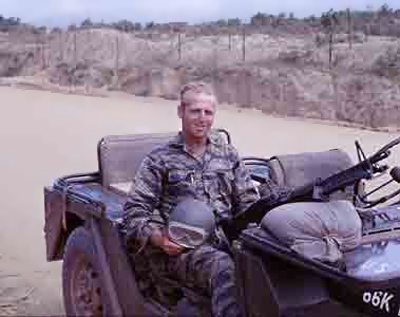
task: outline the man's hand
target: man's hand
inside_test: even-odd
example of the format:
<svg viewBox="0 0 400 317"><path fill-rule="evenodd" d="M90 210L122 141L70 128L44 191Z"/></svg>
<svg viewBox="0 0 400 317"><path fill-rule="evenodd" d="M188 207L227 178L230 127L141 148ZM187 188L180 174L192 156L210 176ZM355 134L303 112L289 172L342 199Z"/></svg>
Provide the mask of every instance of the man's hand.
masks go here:
<svg viewBox="0 0 400 317"><path fill-rule="evenodd" d="M169 240L169 238L160 231L158 229L154 229L152 236L150 238L151 243L156 246L160 248L166 253L170 255L177 255L181 253L185 248L176 244Z"/></svg>

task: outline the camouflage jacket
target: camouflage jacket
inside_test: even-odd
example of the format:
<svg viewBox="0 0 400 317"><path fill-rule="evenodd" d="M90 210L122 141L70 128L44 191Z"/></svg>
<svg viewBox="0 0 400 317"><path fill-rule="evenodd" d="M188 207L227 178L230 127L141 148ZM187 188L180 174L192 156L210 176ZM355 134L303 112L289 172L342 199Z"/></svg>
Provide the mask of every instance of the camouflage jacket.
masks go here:
<svg viewBox="0 0 400 317"><path fill-rule="evenodd" d="M183 134L179 134L171 141L165 145L154 149L143 161L136 175L130 193L131 198L126 207L126 211L123 222L123 227L128 236L132 238L138 238L144 243L152 233L152 226L149 221L157 209L166 219L172 209L181 198L191 196L208 203L215 209L217 218L224 219L244 210L259 198L259 194L236 150L232 145L228 145L219 134L211 133L208 138L206 150L202 161L197 160L185 150Z"/></svg>

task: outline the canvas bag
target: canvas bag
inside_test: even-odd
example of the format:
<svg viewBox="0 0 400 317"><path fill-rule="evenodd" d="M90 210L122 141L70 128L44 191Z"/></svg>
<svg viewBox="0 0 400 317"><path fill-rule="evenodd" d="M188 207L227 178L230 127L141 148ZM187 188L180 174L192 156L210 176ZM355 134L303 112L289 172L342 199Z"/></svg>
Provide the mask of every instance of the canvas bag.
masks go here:
<svg viewBox="0 0 400 317"><path fill-rule="evenodd" d="M268 212L261 221L261 227L269 232L284 244L296 252L304 256L312 259L330 263L334 263L341 260L344 252L351 250L357 247L361 241L362 229L362 225L361 220L355 208L349 201L343 200L336 200L327 202L303 202L286 204L277 207Z"/></svg>

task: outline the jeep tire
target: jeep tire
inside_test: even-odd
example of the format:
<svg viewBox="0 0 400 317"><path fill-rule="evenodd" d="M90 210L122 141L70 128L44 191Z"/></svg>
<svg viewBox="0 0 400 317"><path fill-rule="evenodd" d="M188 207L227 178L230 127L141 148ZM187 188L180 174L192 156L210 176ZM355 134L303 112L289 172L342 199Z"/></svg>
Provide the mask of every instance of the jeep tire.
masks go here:
<svg viewBox="0 0 400 317"><path fill-rule="evenodd" d="M97 265L95 247L91 236L87 229L83 227L77 227L70 235L67 241L63 258L62 275L62 286L65 310L67 316L74 316L78 317L85 316L98 317L107 315L104 311L104 298L102 302L101 280L100 271Z"/></svg>

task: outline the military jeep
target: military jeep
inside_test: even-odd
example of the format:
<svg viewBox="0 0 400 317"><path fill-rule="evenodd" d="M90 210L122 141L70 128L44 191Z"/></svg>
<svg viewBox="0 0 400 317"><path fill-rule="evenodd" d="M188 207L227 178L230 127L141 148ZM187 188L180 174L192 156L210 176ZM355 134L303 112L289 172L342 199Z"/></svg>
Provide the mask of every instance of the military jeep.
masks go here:
<svg viewBox="0 0 400 317"><path fill-rule="evenodd" d="M249 157L243 158L256 184L262 184L264 179L272 179L279 185L289 184L295 188L288 199L271 202L263 199L253 205L247 213L238 216L223 225L229 240L232 255L236 265L238 300L243 316L318 316L322 313L328 316L354 316L360 314L368 316L400 316L400 219L397 215L400 210L400 201L381 207L375 207L399 196L400 190L374 200L368 200L369 193L362 190L361 182L369 180L378 174L387 174L390 178L388 182L400 182L399 169L395 167L388 173L389 167L379 163L390 155L390 149L400 143L399 137L367 158L357 142L358 163L353 163L347 154L339 150L276 156L271 158ZM44 188L45 206L45 238L48 261L63 260L62 285L65 308L67 316L210 316L210 299L195 288L185 287L169 276L160 276L157 271L145 276L136 269L120 228L125 205L129 198L128 193L137 169L143 159L155 146L165 143L173 137L174 133L105 136L98 143L98 171L64 176L57 179L49 186ZM346 271L300 255L292 251L259 225L264 215L275 206L289 202L329 200L332 195L342 195L364 210L373 210L369 227L365 226L363 233L363 243L355 250L345 254ZM229 134L223 130L219 131L231 142ZM145 288L142 284L143 280L147 281Z"/></svg>

